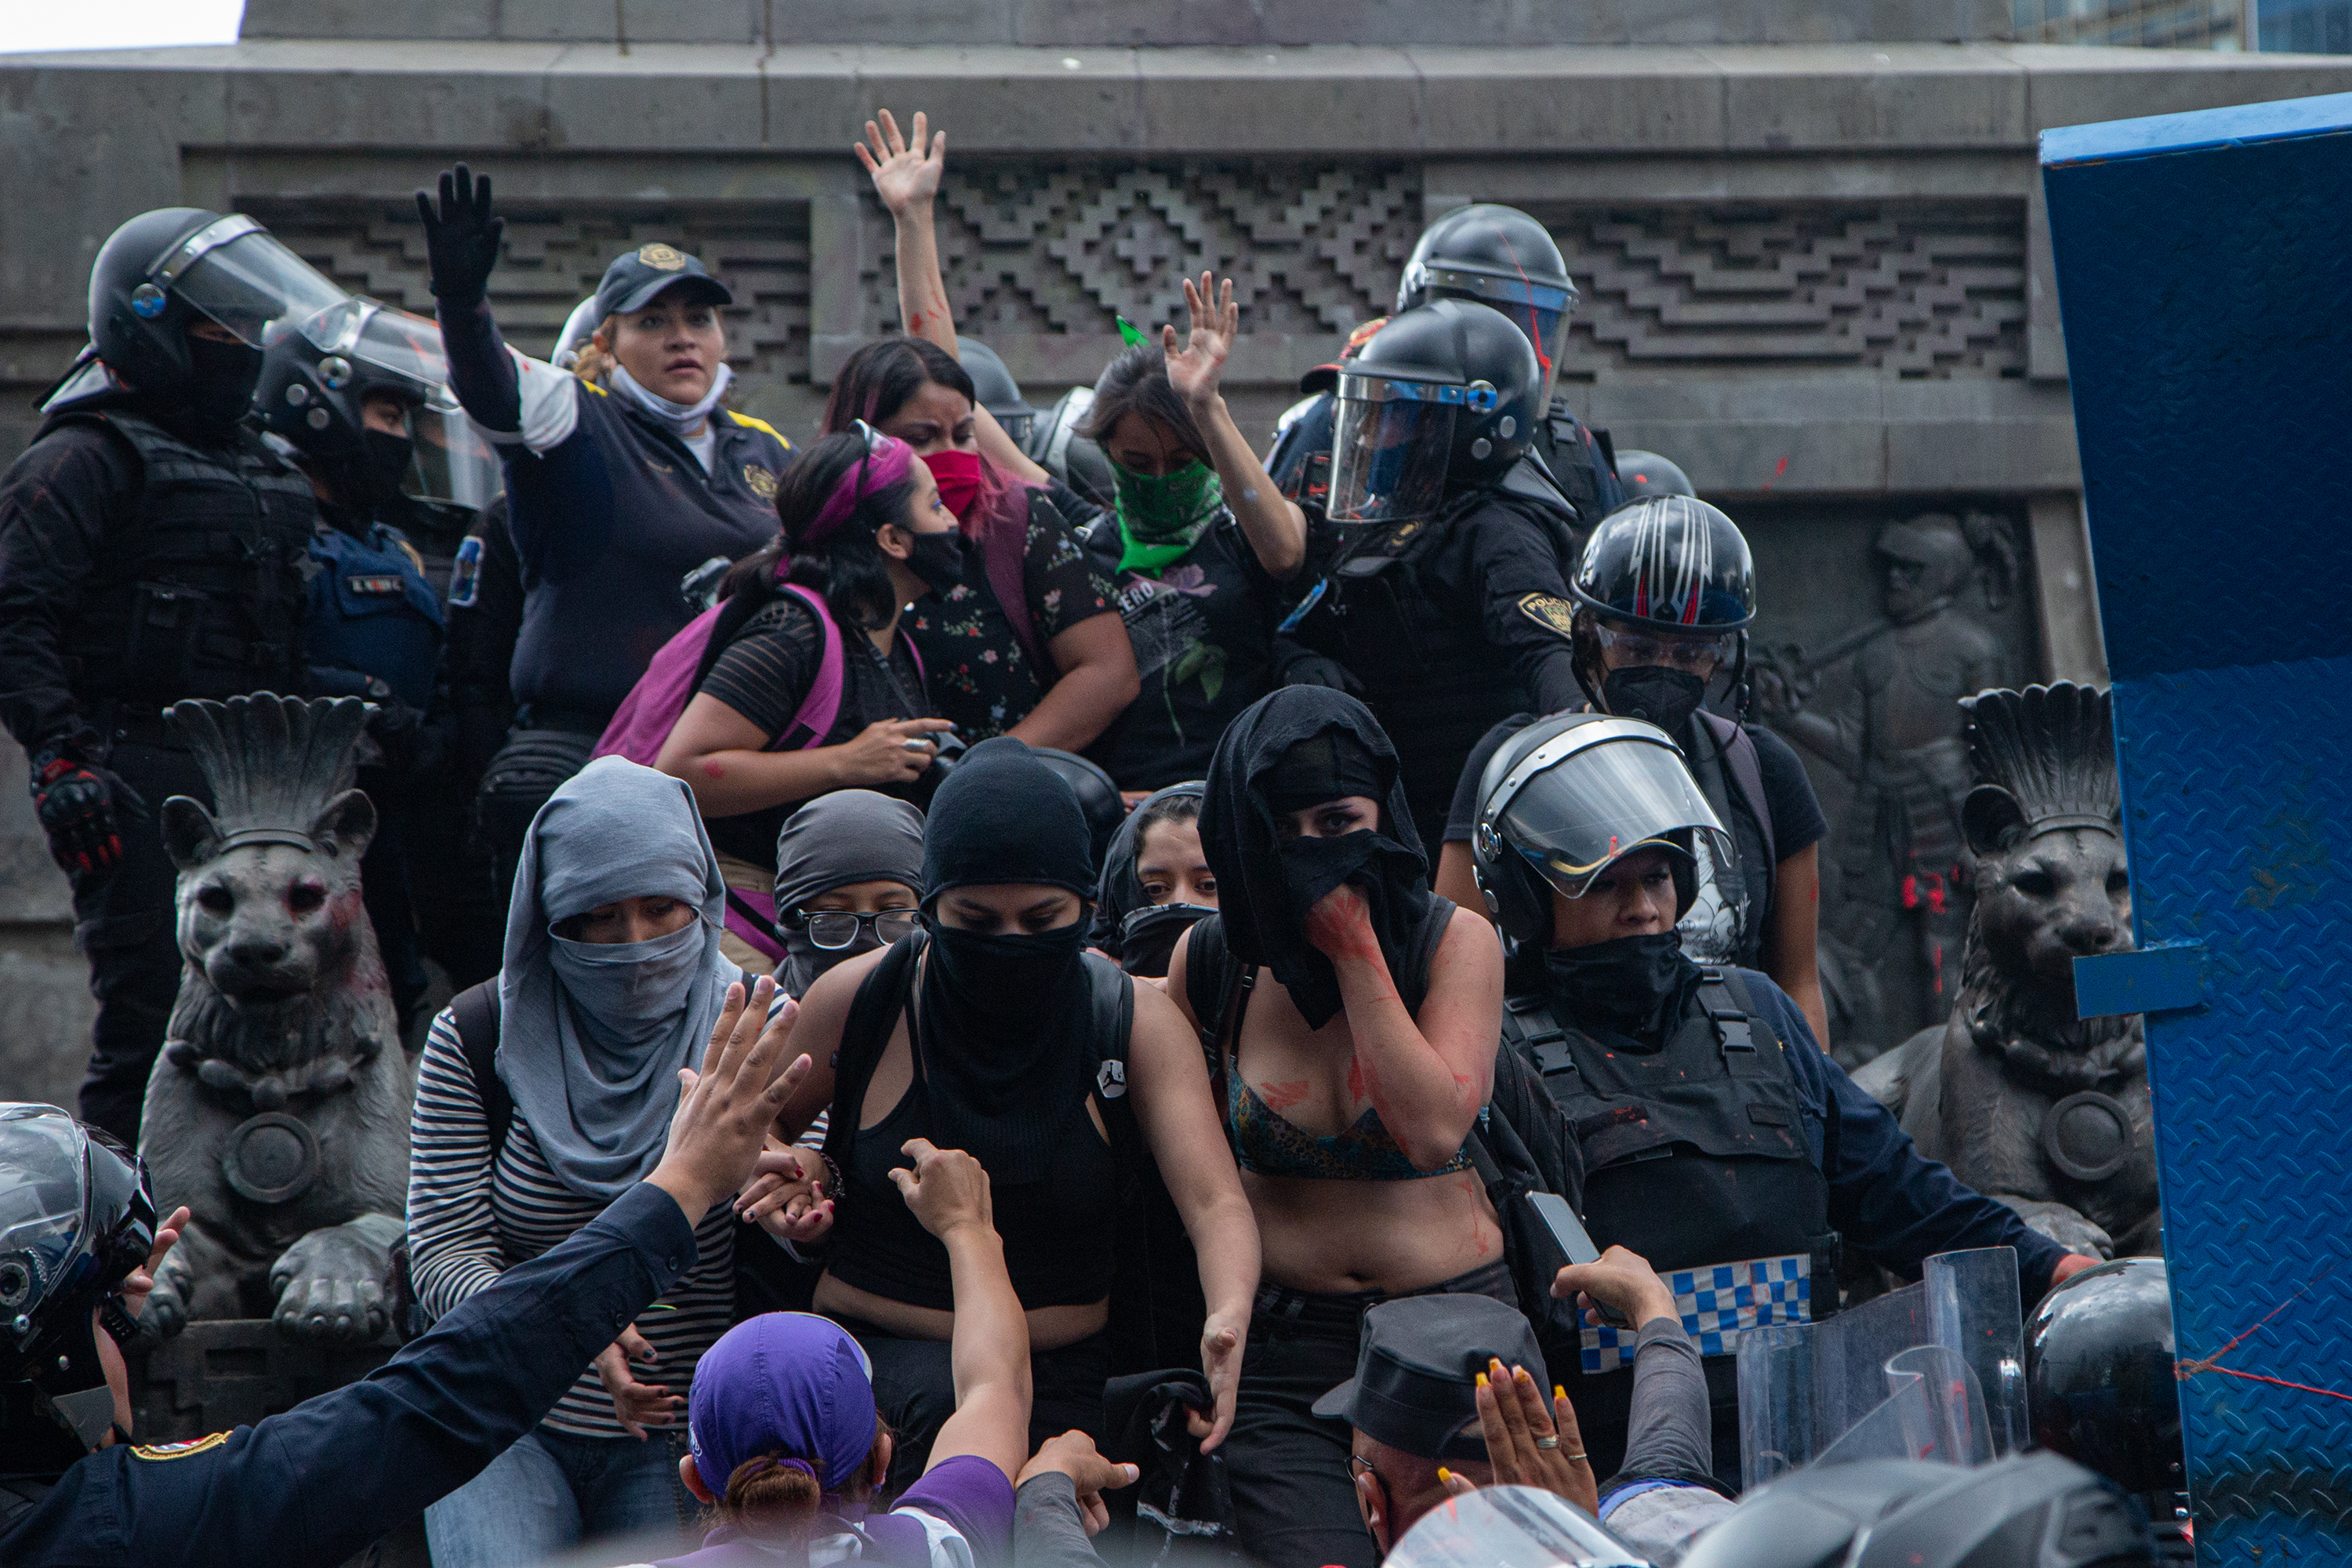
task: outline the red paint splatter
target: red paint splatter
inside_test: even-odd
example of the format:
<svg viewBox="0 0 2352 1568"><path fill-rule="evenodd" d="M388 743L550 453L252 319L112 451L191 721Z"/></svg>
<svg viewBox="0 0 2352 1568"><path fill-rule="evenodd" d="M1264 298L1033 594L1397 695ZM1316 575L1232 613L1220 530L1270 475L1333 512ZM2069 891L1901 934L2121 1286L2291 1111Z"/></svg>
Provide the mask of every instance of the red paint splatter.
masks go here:
<svg viewBox="0 0 2352 1568"><path fill-rule="evenodd" d="M1304 1101L1308 1096L1310 1080L1300 1079L1265 1085L1258 1090L1259 1098L1269 1109L1278 1112L1286 1111Z"/></svg>
<svg viewBox="0 0 2352 1568"><path fill-rule="evenodd" d="M725 778L725 771L723 765L716 760L705 760L700 765L705 776L712 780L719 780Z"/></svg>
<svg viewBox="0 0 2352 1568"><path fill-rule="evenodd" d="M1366 1076L1360 1058L1351 1058L1347 1077L1347 1087L1352 1100L1360 1100L1366 1098Z"/></svg>
<svg viewBox="0 0 2352 1568"><path fill-rule="evenodd" d="M1786 474L1790 463L1790 457L1784 455L1778 461L1771 477L1765 481L1760 488L1768 492L1779 479Z"/></svg>

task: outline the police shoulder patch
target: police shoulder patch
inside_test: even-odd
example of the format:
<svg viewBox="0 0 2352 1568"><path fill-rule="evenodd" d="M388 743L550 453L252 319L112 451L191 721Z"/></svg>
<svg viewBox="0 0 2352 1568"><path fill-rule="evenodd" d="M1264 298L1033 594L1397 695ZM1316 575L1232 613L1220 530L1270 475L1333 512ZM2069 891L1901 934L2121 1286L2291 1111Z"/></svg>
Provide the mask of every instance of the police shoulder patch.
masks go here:
<svg viewBox="0 0 2352 1568"><path fill-rule="evenodd" d="M1575 608L1571 601L1554 595L1528 592L1517 602L1522 613L1540 626L1563 637L1570 637Z"/></svg>
<svg viewBox="0 0 2352 1568"><path fill-rule="evenodd" d="M183 1458L223 1446L228 1441L231 1433L216 1432L199 1438L159 1445L135 1446L131 1450L133 1458L149 1461L162 1461Z"/></svg>

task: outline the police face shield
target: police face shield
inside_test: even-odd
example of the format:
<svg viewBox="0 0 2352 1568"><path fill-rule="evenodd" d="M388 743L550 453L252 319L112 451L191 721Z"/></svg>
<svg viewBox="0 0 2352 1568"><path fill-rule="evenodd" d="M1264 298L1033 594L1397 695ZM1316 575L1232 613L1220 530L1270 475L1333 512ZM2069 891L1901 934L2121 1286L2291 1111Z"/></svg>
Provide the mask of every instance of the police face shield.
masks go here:
<svg viewBox="0 0 2352 1568"><path fill-rule="evenodd" d="M1481 853L1493 861L1516 852L1566 897L1580 898L1609 866L1636 849L1659 847L1688 860L1703 849L1727 865L1733 853L1731 841L1687 770L1680 752L1661 731L1635 721L1615 719L1571 727L1541 744L1482 790L1482 809L1475 829Z"/></svg>
<svg viewBox="0 0 2352 1568"><path fill-rule="evenodd" d="M495 452L480 436L446 386L437 388L426 403L410 411L409 421L415 443L414 463L403 489L412 499L430 506L475 515L486 510L503 494L503 468Z"/></svg>
<svg viewBox="0 0 2352 1568"><path fill-rule="evenodd" d="M1343 374L1339 377L1332 479L1327 515L1337 524L1380 525L1434 515L1442 500L1454 442L1454 421L1471 391L1465 387Z"/></svg>
<svg viewBox="0 0 2352 1568"><path fill-rule="evenodd" d="M161 315L166 292L176 296L252 347L262 348L273 322L302 323L349 301L349 295L245 216L232 215L198 231L169 252L145 283L133 292L133 308L144 316Z"/></svg>
<svg viewBox="0 0 2352 1568"><path fill-rule="evenodd" d="M475 513L488 507L503 490L503 472L496 454L468 422L448 384L448 370L436 321L364 300L348 299L304 321L299 329L321 353L320 374L331 387L342 376L366 393L389 392L403 401L415 454L403 490L419 502Z"/></svg>

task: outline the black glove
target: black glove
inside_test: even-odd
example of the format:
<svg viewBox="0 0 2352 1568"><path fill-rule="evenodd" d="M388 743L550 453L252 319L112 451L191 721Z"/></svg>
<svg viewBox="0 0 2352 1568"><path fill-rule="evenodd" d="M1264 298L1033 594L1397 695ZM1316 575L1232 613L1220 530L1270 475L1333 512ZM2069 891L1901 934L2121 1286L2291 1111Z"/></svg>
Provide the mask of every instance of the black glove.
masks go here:
<svg viewBox="0 0 2352 1568"><path fill-rule="evenodd" d="M367 730L383 752L383 766L392 774L400 775L415 771L425 759L423 711L391 693L389 687L379 680L371 680L368 700L378 706L368 721Z"/></svg>
<svg viewBox="0 0 2352 1568"><path fill-rule="evenodd" d="M32 758L31 790L37 816L49 841L53 860L68 874L110 870L121 857L122 846L114 804L119 797L128 816L144 818L146 803L119 777L84 760L74 742L53 742Z"/></svg>
<svg viewBox="0 0 2352 1568"><path fill-rule="evenodd" d="M430 288L437 301L457 310L470 309L485 297L488 279L497 262L504 233L504 219L491 215L491 183L488 175L474 176L464 163L440 175L438 208L428 192L415 193L425 231L430 269Z"/></svg>
<svg viewBox="0 0 2352 1568"><path fill-rule="evenodd" d="M1342 665L1325 656L1309 653L1292 658L1280 668L1279 679L1281 685L1323 687L1360 697L1364 689L1361 682Z"/></svg>

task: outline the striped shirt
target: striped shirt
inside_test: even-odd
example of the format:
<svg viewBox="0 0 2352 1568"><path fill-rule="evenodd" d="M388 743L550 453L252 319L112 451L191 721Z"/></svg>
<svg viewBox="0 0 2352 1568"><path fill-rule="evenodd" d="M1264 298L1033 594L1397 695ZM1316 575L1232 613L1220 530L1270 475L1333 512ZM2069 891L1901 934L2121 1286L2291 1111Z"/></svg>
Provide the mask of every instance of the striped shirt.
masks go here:
<svg viewBox="0 0 2352 1568"><path fill-rule="evenodd" d="M495 1280L507 1267L536 1258L572 1235L606 1205L566 1188L551 1169L519 1107L493 1165L486 1112L449 1010L444 1009L432 1025L419 1065L413 1120L407 1229L416 1296L436 1318ZM722 1201L697 1225L698 1263L635 1324L660 1358L634 1369L638 1381L664 1384L673 1395L685 1395L699 1357L727 1331L733 1312L733 1216L730 1204ZM624 1436L611 1397L592 1365L574 1382L544 1423L557 1432L595 1437Z"/></svg>

